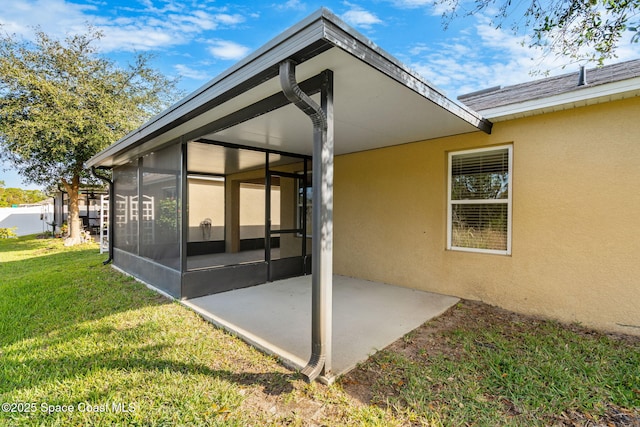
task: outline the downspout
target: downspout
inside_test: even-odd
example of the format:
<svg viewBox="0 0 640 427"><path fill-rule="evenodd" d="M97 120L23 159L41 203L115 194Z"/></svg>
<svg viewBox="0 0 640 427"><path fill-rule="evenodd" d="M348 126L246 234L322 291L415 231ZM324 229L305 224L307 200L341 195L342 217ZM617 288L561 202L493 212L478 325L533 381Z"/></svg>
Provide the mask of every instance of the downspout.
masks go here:
<svg viewBox="0 0 640 427"><path fill-rule="evenodd" d="M106 265L113 261L113 238L114 234L113 225L114 212L115 212L114 188L113 181L106 177L98 174L96 168L92 166L91 169L93 176L107 183L109 187L109 219L110 223L108 229L108 252L109 256L108 259L103 262L103 265ZM99 238L102 239L102 236Z"/></svg>
<svg viewBox="0 0 640 427"><path fill-rule="evenodd" d="M286 97L309 117L313 124L313 179L314 199L312 215L312 328L311 340L312 345L310 358L302 373L310 383L321 375L329 377L331 369L331 342L332 262L333 146L332 73L327 71L327 82L322 92L322 107L313 101L296 83L295 64L292 60L286 60L280 63L279 73L282 90Z"/></svg>

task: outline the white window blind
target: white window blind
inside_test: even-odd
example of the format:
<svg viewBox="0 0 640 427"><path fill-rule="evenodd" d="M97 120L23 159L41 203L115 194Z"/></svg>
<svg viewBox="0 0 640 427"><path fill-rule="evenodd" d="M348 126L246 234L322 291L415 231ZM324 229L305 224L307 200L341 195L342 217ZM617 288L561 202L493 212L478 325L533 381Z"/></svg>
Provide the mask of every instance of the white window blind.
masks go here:
<svg viewBox="0 0 640 427"><path fill-rule="evenodd" d="M471 150L449 153L448 206L448 249L466 250L502 254L511 254L511 177L512 161L511 146Z"/></svg>

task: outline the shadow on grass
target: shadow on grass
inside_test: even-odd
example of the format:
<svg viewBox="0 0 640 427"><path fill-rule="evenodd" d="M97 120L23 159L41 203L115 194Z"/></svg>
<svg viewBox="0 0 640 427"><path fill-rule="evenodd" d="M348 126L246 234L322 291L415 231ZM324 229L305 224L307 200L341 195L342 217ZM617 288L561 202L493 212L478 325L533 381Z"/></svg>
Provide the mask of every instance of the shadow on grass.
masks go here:
<svg viewBox="0 0 640 427"><path fill-rule="evenodd" d="M293 391L292 381L299 379L299 374L271 372L262 373L234 372L228 369L215 369L216 366L231 366L228 359L234 356L223 351L211 358L211 365L191 361L205 356L201 354L189 354L191 347L180 348L184 343L198 339L198 333L177 336L170 323L183 317L172 317L164 310L146 312L145 308L173 304L129 277L115 271L109 266L101 265L105 255L100 255L95 247L62 248L60 242L46 242L32 238L0 244L0 250L34 251L24 259L0 263L0 394L44 389L48 386L90 377L98 370L114 371L115 382L126 381L127 372L141 371L151 374L201 375L236 384L262 387L264 393L276 395ZM94 401L96 390L90 390L91 379L79 387L78 394L89 393ZM116 320L106 319L128 311L141 313Z"/></svg>
<svg viewBox="0 0 640 427"><path fill-rule="evenodd" d="M39 336L63 328L84 322L98 319L128 310L169 303L170 301L147 289L129 277L117 272L110 267L102 265L104 255L99 254L96 247L65 249L59 242L52 247L48 243L34 239L14 242L10 245L4 243L0 245L0 250L10 246L14 250L31 250L34 255L26 259L0 262L0 346L6 346L19 341Z"/></svg>
<svg viewBox="0 0 640 427"><path fill-rule="evenodd" d="M166 344L152 344L137 349L138 354L125 353L120 348L78 357L71 357L67 354L49 358L33 357L24 357L27 352L23 350L4 355L3 371L12 375L6 376L0 387L0 392L9 394L14 391L45 388L49 384L61 384L68 380L81 380L90 377L96 369L113 372L110 378L117 383L119 376L125 377L127 373L142 372L149 374L176 374L188 376L200 375L243 386L259 386L265 394L277 395L293 392L293 382L302 378L299 373L266 372L262 373L246 372L234 372L227 369L213 369L201 363L192 363L164 358L160 354L170 346ZM93 401L96 397L96 389L87 390L77 390L91 393ZM90 384L92 380L87 379L85 383ZM74 398L79 398L74 392Z"/></svg>
<svg viewBox="0 0 640 427"><path fill-rule="evenodd" d="M53 245L61 239L46 238L48 239L40 239L35 235L30 235L18 238L14 238L8 239L4 241L0 240L0 253L3 253L15 251L26 251L39 249L43 244L43 242L49 242Z"/></svg>

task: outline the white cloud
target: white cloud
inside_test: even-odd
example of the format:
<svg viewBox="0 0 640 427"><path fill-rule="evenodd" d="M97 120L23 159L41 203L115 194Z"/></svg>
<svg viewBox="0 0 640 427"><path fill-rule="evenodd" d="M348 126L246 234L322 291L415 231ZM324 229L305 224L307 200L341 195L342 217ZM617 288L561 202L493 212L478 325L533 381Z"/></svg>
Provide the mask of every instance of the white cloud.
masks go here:
<svg viewBox="0 0 640 427"><path fill-rule="evenodd" d="M241 23L245 21L245 19L242 15L236 14L231 15L229 14L225 14L219 13L221 14L216 14L214 17L217 22L224 25L233 26Z"/></svg>
<svg viewBox="0 0 640 427"><path fill-rule="evenodd" d="M189 66L182 64L176 64L174 67L179 75L189 79L198 80L208 80L210 77L208 73L190 68Z"/></svg>
<svg viewBox="0 0 640 427"><path fill-rule="evenodd" d="M161 14L169 12L179 12L183 9L183 5L176 3L172 1L164 1L164 7L160 8L156 7L152 0L139 0L139 2L143 4L146 8L145 9L146 12Z"/></svg>
<svg viewBox="0 0 640 427"><path fill-rule="evenodd" d="M383 21L379 19L376 15L364 9L359 6L346 3L352 8L340 16L343 20L353 26L362 28L369 29L375 24L381 24Z"/></svg>
<svg viewBox="0 0 640 427"><path fill-rule="evenodd" d="M97 26L104 32L105 37L98 42L103 52L120 51L141 51L156 50L165 47L179 45L187 42L186 36L179 34L173 34L161 28L130 25L132 26Z"/></svg>
<svg viewBox="0 0 640 427"><path fill-rule="evenodd" d="M171 13L158 16L138 16L130 26L112 25L110 21L101 18L98 26L104 30L107 36L103 42L104 50L147 50L186 44L193 40L193 37L206 31L218 30L221 26L230 27L245 21L244 17L240 15L234 15L221 13L213 15L201 10L194 10L188 13L177 14Z"/></svg>
<svg viewBox="0 0 640 427"><path fill-rule="evenodd" d="M63 0L22 0L5 4L0 14L0 20L6 32L18 34L28 39L33 38L33 26L39 26L46 33L59 39L69 34L85 32L87 22L105 33L105 37L99 43L102 52L142 50L154 50L186 44L202 33L235 26L245 21L245 17L239 14L227 13L218 9L216 14L200 9L191 9L173 1L164 2L161 8L155 7L152 1L144 0L142 8L135 9L131 7L114 7L116 17L106 14L103 6L100 10L94 5L80 5Z"/></svg>
<svg viewBox="0 0 640 427"><path fill-rule="evenodd" d="M25 1L18 1L4 2L0 14L0 22L3 26L3 30L9 33L14 33L29 39L33 37L33 27L38 26L45 32L50 35L64 36L66 31L77 27L90 19L90 13L97 10L96 6L68 3L64 0L29 0Z"/></svg>
<svg viewBox="0 0 640 427"><path fill-rule="evenodd" d="M432 5L436 2L433 0L394 0L393 3L396 6L402 8L419 8Z"/></svg>
<svg viewBox="0 0 640 427"><path fill-rule="evenodd" d="M490 25L487 17L477 16L469 34L462 34L445 42L433 45L419 44L409 50L409 62L412 67L451 98L467 93L495 86L506 86L533 80L532 73L538 72L553 75L569 72L572 62L568 59L560 59L552 55L543 56L542 51L529 48L527 39L523 36L515 35L508 30L498 29Z"/></svg>
<svg viewBox="0 0 640 427"><path fill-rule="evenodd" d="M221 40L212 42L212 46L209 48L209 52L215 57L219 59L226 60L238 60L242 58L248 54L250 50L248 47L239 44L232 41Z"/></svg>
<svg viewBox="0 0 640 427"><path fill-rule="evenodd" d="M281 10L295 10L302 11L306 10L307 6L299 0L289 0L283 3L279 3L275 5L276 9Z"/></svg>
<svg viewBox="0 0 640 427"><path fill-rule="evenodd" d="M451 13L452 8L451 3L446 1L432 0L392 0L392 4L396 7L402 9L424 9L430 15L436 16L440 16Z"/></svg>
<svg viewBox="0 0 640 427"><path fill-rule="evenodd" d="M189 14L175 13L167 14L163 15L166 24L164 26L169 29L174 29L178 31L182 31L191 33L195 32L199 32L203 30L213 30L217 28L218 23L215 17L203 11L197 10Z"/></svg>

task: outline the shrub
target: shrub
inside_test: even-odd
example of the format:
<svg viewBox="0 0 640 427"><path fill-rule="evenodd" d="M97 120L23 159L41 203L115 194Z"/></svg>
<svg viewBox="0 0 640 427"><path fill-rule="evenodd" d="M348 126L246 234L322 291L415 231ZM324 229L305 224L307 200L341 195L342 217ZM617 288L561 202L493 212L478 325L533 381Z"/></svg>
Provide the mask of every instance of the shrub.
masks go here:
<svg viewBox="0 0 640 427"><path fill-rule="evenodd" d="M17 227L14 227L10 228L0 228L0 239L16 238L17 236L15 232L15 231Z"/></svg>

